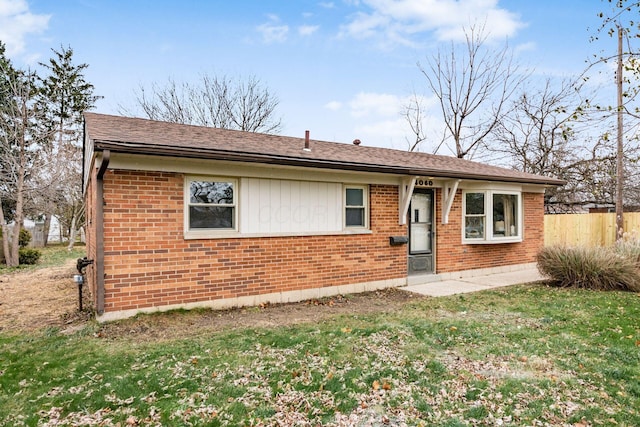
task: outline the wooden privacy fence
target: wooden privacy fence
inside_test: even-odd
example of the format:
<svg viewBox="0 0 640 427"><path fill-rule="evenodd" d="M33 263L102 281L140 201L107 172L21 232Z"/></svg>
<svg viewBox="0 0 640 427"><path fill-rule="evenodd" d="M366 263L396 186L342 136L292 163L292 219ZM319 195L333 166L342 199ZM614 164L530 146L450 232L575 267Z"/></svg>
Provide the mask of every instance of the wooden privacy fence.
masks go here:
<svg viewBox="0 0 640 427"><path fill-rule="evenodd" d="M615 213L592 213L590 214L563 214L545 215L544 222L544 236L545 246L557 245L580 246L586 246L590 247L611 245L615 242L616 232L616 218ZM623 215L625 233L634 233L636 238L640 238L640 212L628 212Z"/></svg>

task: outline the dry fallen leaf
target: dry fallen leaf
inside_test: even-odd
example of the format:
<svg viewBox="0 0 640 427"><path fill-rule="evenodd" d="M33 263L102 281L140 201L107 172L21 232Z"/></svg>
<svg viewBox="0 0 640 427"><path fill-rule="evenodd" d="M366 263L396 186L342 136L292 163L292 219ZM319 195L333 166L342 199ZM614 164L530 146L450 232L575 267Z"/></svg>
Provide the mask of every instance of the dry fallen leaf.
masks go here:
<svg viewBox="0 0 640 427"><path fill-rule="evenodd" d="M386 381L385 380L382 386L383 389L386 390L391 390L391 384L390 384Z"/></svg>
<svg viewBox="0 0 640 427"><path fill-rule="evenodd" d="M375 390L379 390L380 386L380 382L377 380L375 380L372 385L372 388Z"/></svg>

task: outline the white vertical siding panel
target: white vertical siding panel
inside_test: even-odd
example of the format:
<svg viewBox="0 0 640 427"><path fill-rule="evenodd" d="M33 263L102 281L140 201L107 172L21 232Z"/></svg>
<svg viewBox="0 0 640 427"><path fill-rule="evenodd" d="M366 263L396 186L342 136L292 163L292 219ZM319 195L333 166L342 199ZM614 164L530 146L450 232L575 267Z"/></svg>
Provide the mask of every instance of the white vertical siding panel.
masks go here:
<svg viewBox="0 0 640 427"><path fill-rule="evenodd" d="M309 223L310 214L309 216L310 204L312 203L313 199L311 192L312 191L310 182L303 182L305 181L299 183L300 187L300 192L298 201L296 209L296 216L295 220L297 225L298 231L313 231Z"/></svg>
<svg viewBox="0 0 640 427"><path fill-rule="evenodd" d="M252 178L242 178L239 202L240 215L239 219L241 233L279 233L330 232L342 230L342 214L343 204L342 185L338 183L330 183Z"/></svg>
<svg viewBox="0 0 640 427"><path fill-rule="evenodd" d="M317 196L313 201L311 207L311 216L314 227L314 231L322 231L327 230L329 226L328 215L328 203L329 199L328 195L329 191L329 183L317 183Z"/></svg>
<svg viewBox="0 0 640 427"><path fill-rule="evenodd" d="M337 183L331 183L332 189L330 194L330 198L327 204L329 212L328 211L329 220L333 231L338 231L343 229L343 188L341 184Z"/></svg>
<svg viewBox="0 0 640 427"><path fill-rule="evenodd" d="M252 200L252 211L250 212L253 232L260 232L261 230L260 216L261 200L261 179L252 179L252 195L251 193Z"/></svg>
<svg viewBox="0 0 640 427"><path fill-rule="evenodd" d="M271 188L269 179L259 179L258 182L259 189L258 191L259 197L257 214L258 218L258 232L270 232L270 207L271 209L270 190Z"/></svg>
<svg viewBox="0 0 640 427"><path fill-rule="evenodd" d="M299 207L300 191L300 186L298 181L289 181L290 185L289 196L290 197L289 204L289 210L287 214L288 230L292 232L296 232L300 231L300 225L296 219L298 214L297 211Z"/></svg>
<svg viewBox="0 0 640 427"><path fill-rule="evenodd" d="M259 188L257 179L252 178L242 179L245 184L241 189L242 198L245 203L239 207L242 213L241 232L253 233L258 232L259 229L257 221L258 219L256 214L259 204L259 195L257 191Z"/></svg>
<svg viewBox="0 0 640 427"><path fill-rule="evenodd" d="M239 188L235 190L238 191L237 197L238 205L238 230L241 232L250 232L250 224L249 224L251 208L251 199L249 193L251 186L250 184L251 178L241 178L239 181Z"/></svg>
<svg viewBox="0 0 640 427"><path fill-rule="evenodd" d="M280 230L284 232L291 231L291 227L292 195L292 189L294 186L295 182L283 180L280 180L280 198L279 205L275 205L276 213L276 220L279 224Z"/></svg>
<svg viewBox="0 0 640 427"><path fill-rule="evenodd" d="M282 230L282 220L279 216L281 210L282 202L281 186L283 181L281 180L269 180L269 213L268 217L269 227L269 232L276 233L287 230Z"/></svg>

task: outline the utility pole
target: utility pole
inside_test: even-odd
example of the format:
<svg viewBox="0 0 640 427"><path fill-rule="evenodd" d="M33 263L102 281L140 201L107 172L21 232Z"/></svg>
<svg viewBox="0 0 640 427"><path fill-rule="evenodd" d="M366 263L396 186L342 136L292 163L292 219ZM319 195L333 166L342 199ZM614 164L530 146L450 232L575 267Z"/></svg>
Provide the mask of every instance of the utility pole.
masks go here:
<svg viewBox="0 0 640 427"><path fill-rule="evenodd" d="M616 222L616 241L622 238L624 229L623 214L623 177L624 173L623 168L623 77L623 31L622 26L617 24L618 44L617 73L616 75L617 95L617 143L616 166L616 198L615 202Z"/></svg>

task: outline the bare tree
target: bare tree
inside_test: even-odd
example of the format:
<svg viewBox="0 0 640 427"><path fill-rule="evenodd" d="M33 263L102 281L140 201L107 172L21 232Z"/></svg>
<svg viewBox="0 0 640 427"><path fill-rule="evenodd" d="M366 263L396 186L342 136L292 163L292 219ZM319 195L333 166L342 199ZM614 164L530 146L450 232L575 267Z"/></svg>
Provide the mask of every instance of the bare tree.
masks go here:
<svg viewBox="0 0 640 427"><path fill-rule="evenodd" d="M411 138L405 137L407 143L408 151L411 152L420 150L423 142L428 141L430 131L426 123L428 116L428 111L426 98L418 94L414 91L408 101L403 107L401 114L409 125L411 129ZM446 130L442 128L443 134L439 140L432 138L431 139L439 142L433 150L436 154L446 139Z"/></svg>
<svg viewBox="0 0 640 427"><path fill-rule="evenodd" d="M424 127L424 119L425 121L423 103L420 97L414 92L408 102L403 108L402 114L405 119L411 128L413 140L406 138L408 145L408 151L412 152L417 150L421 143L427 139Z"/></svg>
<svg viewBox="0 0 640 427"><path fill-rule="evenodd" d="M562 167L560 163L572 152L576 127L582 124L578 121L583 118L584 106L579 94L581 87L580 81L567 80L561 81L555 88L551 79L547 78L541 89L525 91L509 105L509 111L494 127L492 137L498 143L489 149L504 155L510 158L509 164L520 171L546 175L557 175Z"/></svg>
<svg viewBox="0 0 640 427"><path fill-rule="evenodd" d="M32 72L15 70L4 56L4 46L0 45L0 83L2 103L0 109L0 196L3 200L8 199L14 202L15 210L13 214L14 225L11 233L3 209L0 209L0 223L2 227L3 246L7 266L17 266L19 262L19 244L18 233L23 226L27 199L32 192L32 179L45 160L41 157L42 147L51 143L52 124L48 121L44 110L36 75Z"/></svg>
<svg viewBox="0 0 640 427"><path fill-rule="evenodd" d="M502 48L495 50L487 49L487 37L484 26L472 26L465 34L465 42L463 46L452 43L449 52L440 51L429 60L427 66L417 65L429 84L429 88L437 97L446 128L446 138L453 141L454 146L452 150L459 159L470 156L501 121L508 101L526 76L520 74L507 43ZM410 116L409 121L420 119L416 116ZM419 129L419 124L413 124L412 129Z"/></svg>
<svg viewBox="0 0 640 427"><path fill-rule="evenodd" d="M595 55L596 61L591 64L616 60L616 85L617 101L615 109L616 123L616 197L615 201L616 209L616 239L622 238L624 226L623 216L625 196L625 166L624 162L625 154L625 137L624 120L625 116L631 117L637 128L640 111L638 107L630 107L640 93L640 88L637 84L640 73L638 58L639 50L633 43L640 35L640 25L637 20L640 2L633 0L607 0L612 9L606 13L598 13L603 22L596 30L591 40L598 40L600 34L604 33L617 38L617 53L613 55ZM631 84L630 75L636 78L636 85Z"/></svg>
<svg viewBox="0 0 640 427"><path fill-rule="evenodd" d="M255 77L244 79L212 76L204 74L197 83L193 84L185 82L179 83L170 78L164 85L153 83L149 91L141 86L136 97L137 106L141 109L145 116L151 119L180 123L239 130L252 132L277 133L281 130L282 124L281 119L275 114L279 102L276 96ZM120 106L121 113L130 114L129 110Z"/></svg>
<svg viewBox="0 0 640 427"><path fill-rule="evenodd" d="M494 143L489 149L493 154L497 153L507 159L510 166L525 172L557 177L568 181L565 186L545 191L545 205L548 212L570 212L589 203L600 204L612 204L615 196L615 176L616 164L615 147L606 129L607 114L588 108L595 93L585 95L584 80L580 75L577 79L567 79L557 82L547 78L539 90L527 90L512 102L508 113L492 132ZM627 164L631 166L637 156L637 149L628 146ZM629 173L630 180L635 174Z"/></svg>

